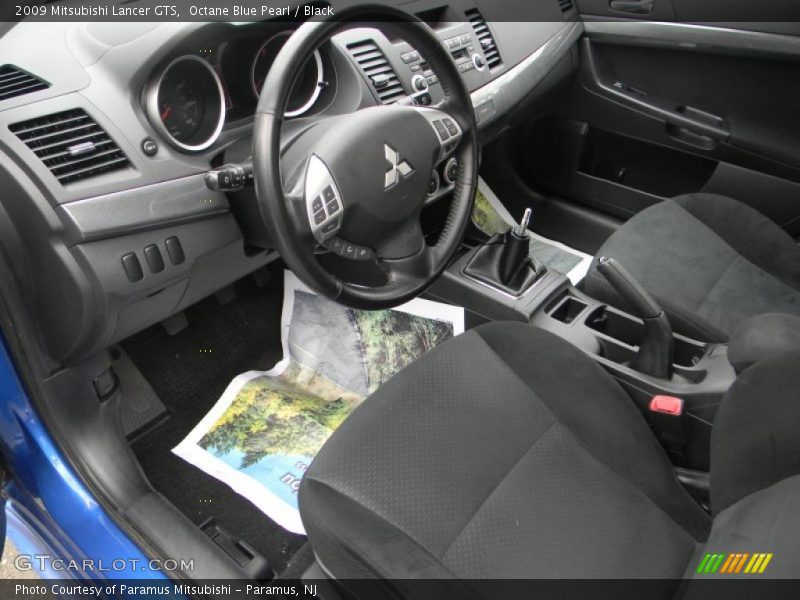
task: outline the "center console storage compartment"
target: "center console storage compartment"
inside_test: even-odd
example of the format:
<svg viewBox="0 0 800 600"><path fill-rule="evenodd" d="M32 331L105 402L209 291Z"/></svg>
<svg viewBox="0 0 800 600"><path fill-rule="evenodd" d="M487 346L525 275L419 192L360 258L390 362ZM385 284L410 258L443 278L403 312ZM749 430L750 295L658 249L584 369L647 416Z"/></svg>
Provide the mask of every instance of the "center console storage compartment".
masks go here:
<svg viewBox="0 0 800 600"><path fill-rule="evenodd" d="M567 292L561 294L545 308L545 312L550 318L570 326L570 330L561 329L560 333L585 350L619 364L625 364L635 356L644 334L644 325L642 320L607 305L583 300L571 293ZM695 383L705 377L702 369L696 368L708 351L708 345L674 334L674 364L677 369L676 373Z"/></svg>
<svg viewBox="0 0 800 600"><path fill-rule="evenodd" d="M644 335L645 325L641 319L589 297L568 285L551 295L531 317L531 324L548 330L571 343L590 355L613 376L640 409L677 465L702 471L708 468L710 435L717 408L723 396L734 380L735 374L728 360L727 345L702 343L673 333L673 368L670 378L661 378L643 373L632 367ZM684 433L676 437L673 427L664 427L664 420L653 414L650 404L654 396L672 396L682 399L682 415L677 416Z"/></svg>
<svg viewBox="0 0 800 600"><path fill-rule="evenodd" d="M600 339L604 348L621 357L621 360L615 360L611 355L607 357L616 362L628 361L635 353L635 349L639 344L644 332L643 324L641 320L606 306L602 305L591 311L585 322L587 327L602 335ZM675 334L674 355L674 361L675 366L691 368L695 366L702 358L707 350L706 345ZM609 346L615 346L612 350Z"/></svg>

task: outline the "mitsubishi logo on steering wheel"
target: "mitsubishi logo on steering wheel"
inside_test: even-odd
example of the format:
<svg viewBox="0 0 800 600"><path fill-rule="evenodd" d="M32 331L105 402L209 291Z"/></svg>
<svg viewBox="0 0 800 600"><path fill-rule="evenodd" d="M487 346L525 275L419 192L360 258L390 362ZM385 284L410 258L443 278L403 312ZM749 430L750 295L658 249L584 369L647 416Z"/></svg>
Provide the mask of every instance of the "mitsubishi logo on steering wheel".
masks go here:
<svg viewBox="0 0 800 600"><path fill-rule="evenodd" d="M387 144L384 144L385 152L385 157L389 165L389 169L385 174L385 191L398 184L401 178L409 176L414 170L406 160L400 160L400 156L398 152Z"/></svg>

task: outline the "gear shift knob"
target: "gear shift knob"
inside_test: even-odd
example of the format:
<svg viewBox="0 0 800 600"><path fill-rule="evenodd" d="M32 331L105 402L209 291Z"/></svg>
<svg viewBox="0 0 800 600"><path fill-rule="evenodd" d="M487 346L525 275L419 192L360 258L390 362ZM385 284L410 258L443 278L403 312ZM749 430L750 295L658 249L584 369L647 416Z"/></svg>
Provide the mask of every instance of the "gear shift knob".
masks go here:
<svg viewBox="0 0 800 600"><path fill-rule="evenodd" d="M531 208L526 208L522 217L522 218L517 226L514 230L515 234L520 237L526 237L528 227L532 213Z"/></svg>
<svg viewBox="0 0 800 600"><path fill-rule="evenodd" d="M507 232L499 263L499 272L500 280L503 284L507 284L522 267L525 263L528 257L530 239L528 234L527 229L531 214L531 209L527 208L519 224Z"/></svg>

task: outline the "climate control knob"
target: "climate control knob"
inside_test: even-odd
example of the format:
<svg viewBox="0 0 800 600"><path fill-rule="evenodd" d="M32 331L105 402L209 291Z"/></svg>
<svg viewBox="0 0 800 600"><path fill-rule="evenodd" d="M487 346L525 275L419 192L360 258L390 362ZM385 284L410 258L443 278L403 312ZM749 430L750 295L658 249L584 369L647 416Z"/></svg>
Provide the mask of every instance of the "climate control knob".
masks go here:
<svg viewBox="0 0 800 600"><path fill-rule="evenodd" d="M427 192L427 196L432 196L436 194L439 190L440 186L440 177L437 171L433 169L431 176Z"/></svg>
<svg viewBox="0 0 800 600"><path fill-rule="evenodd" d="M429 86L427 80L424 76L420 75L415 75L412 79L411 83L413 88L415 92L423 92L427 91Z"/></svg>
<svg viewBox="0 0 800 600"><path fill-rule="evenodd" d="M458 163L456 158L450 158L445 165L443 171L443 175L445 182L449 185L454 184L457 176L458 168Z"/></svg>

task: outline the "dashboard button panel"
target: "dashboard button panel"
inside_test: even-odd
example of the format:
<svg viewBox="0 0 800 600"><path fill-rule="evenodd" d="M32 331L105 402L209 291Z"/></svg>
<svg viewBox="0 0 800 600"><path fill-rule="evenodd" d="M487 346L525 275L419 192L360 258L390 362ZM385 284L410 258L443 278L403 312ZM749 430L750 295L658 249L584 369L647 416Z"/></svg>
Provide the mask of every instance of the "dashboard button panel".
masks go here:
<svg viewBox="0 0 800 600"><path fill-rule="evenodd" d="M165 266L163 258L159 249L156 245L152 244L144 247L144 253L147 264L151 273L158 273L164 270Z"/></svg>
<svg viewBox="0 0 800 600"><path fill-rule="evenodd" d="M185 256L183 248L180 241L177 237L173 236L165 240L165 246L172 265L177 265L182 264L185 260Z"/></svg>
<svg viewBox="0 0 800 600"><path fill-rule="evenodd" d="M142 280L144 276L142 266L136 254L131 252L122 256L121 260L123 268L129 281L132 283Z"/></svg>
<svg viewBox="0 0 800 600"><path fill-rule="evenodd" d="M375 253L371 248L349 242L338 237L333 237L327 242L326 247L340 257L358 261L367 261L375 259Z"/></svg>

